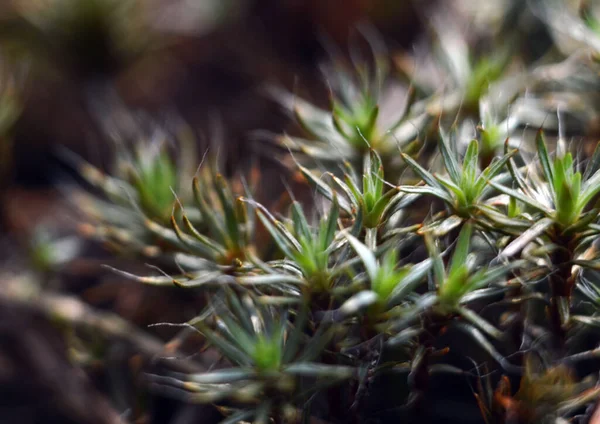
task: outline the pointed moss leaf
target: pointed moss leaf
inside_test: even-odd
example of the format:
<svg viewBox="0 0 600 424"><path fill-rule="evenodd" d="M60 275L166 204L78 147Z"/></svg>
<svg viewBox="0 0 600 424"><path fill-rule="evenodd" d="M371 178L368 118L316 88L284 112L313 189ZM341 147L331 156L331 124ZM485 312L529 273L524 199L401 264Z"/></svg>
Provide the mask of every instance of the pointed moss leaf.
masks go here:
<svg viewBox="0 0 600 424"><path fill-rule="evenodd" d="M489 184L496 189L501 192L541 212L548 213L548 209L543 205L536 200L517 191L503 186L496 183L489 179L488 184Z"/></svg>
<svg viewBox="0 0 600 424"><path fill-rule="evenodd" d="M184 233L179 227L174 216L171 216L170 222L173 229L175 233L181 242L186 245L189 251L202 257L211 259L216 260L216 256L220 251L210 244L206 244Z"/></svg>
<svg viewBox="0 0 600 424"><path fill-rule="evenodd" d="M424 233L424 238L425 242L430 258L433 262L433 274L435 279L435 283L441 288L442 288L446 280L444 263L436 243L430 233Z"/></svg>
<svg viewBox="0 0 600 424"><path fill-rule="evenodd" d="M427 259L422 262L412 266L402 279L394 288L389 298L389 304L392 306L397 304L406 298L406 296L414 292L415 288L421 283L433 265L433 261L431 259Z"/></svg>
<svg viewBox="0 0 600 424"><path fill-rule="evenodd" d="M247 366L251 364L251 358L243 351L216 333L203 323L196 323L196 326L201 333L207 338L209 342L219 350L225 356L232 361L238 364Z"/></svg>
<svg viewBox="0 0 600 424"><path fill-rule="evenodd" d="M422 178L425 183L429 186L435 188L441 188L439 183L430 172L425 169L420 165L413 159L408 155L404 153L400 154L404 160L413 170L418 176Z"/></svg>
<svg viewBox="0 0 600 424"><path fill-rule="evenodd" d="M364 290L358 293L357 293L344 302L338 311L341 315L342 318L344 318L355 315L359 313L370 306L374 304L379 300L379 296L376 292L369 290Z"/></svg>
<svg viewBox="0 0 600 424"><path fill-rule="evenodd" d="M253 378L256 374L254 370L243 368L232 368L230 369L226 369L215 371L198 374L182 375L184 377L189 381L200 384L226 384Z"/></svg>
<svg viewBox="0 0 600 424"><path fill-rule="evenodd" d="M440 128L439 148L445 168L453 181L457 184L459 184L461 179L460 174L460 167L458 162L447 141L449 135L443 131L441 127Z"/></svg>
<svg viewBox="0 0 600 424"><path fill-rule="evenodd" d="M374 254L368 247L353 236L346 232L343 233L357 254L361 259L363 263L371 281L375 280L377 276L377 271L378 267L376 258Z"/></svg>
<svg viewBox="0 0 600 424"><path fill-rule="evenodd" d="M264 275L248 275L237 277L237 281L239 284L251 286L266 285L288 284L301 285L307 284L303 279L294 276L283 274L266 274Z"/></svg>
<svg viewBox="0 0 600 424"><path fill-rule="evenodd" d="M443 200L449 204L453 204L453 200L447 192L442 188L426 186L400 186L398 188L401 192L413 194L425 194L432 195L439 198Z"/></svg>
<svg viewBox="0 0 600 424"><path fill-rule="evenodd" d="M269 214L267 215L263 210L259 209L257 212L259 218L277 245L288 258L294 258L296 251L300 250L300 247L297 241L292 242L293 238L291 234L287 235L283 234L280 227L275 225L277 221Z"/></svg>
<svg viewBox="0 0 600 424"><path fill-rule="evenodd" d="M541 235L553 224L553 220L549 218L543 218L536 223L509 244L501 253L501 257L507 258L513 256L519 252L528 244L535 239Z"/></svg>
<svg viewBox="0 0 600 424"><path fill-rule="evenodd" d="M538 130L536 137L536 142L539 160L547 182L548 182L555 191L556 188L554 185L554 173L547 149L546 144L542 130Z"/></svg>
<svg viewBox="0 0 600 424"><path fill-rule="evenodd" d="M195 176L193 180L193 189L194 197L203 217L211 231L217 238L220 243L224 245L226 238L226 232L221 222L217 219L213 209L208 205L203 193L206 191L206 187L201 186L198 176Z"/></svg>
<svg viewBox="0 0 600 424"><path fill-rule="evenodd" d="M586 207L594 198L600 191L600 171L598 171L590 178L582 183L582 187L580 195L579 195L577 208L580 211L584 210Z"/></svg>
<svg viewBox="0 0 600 424"><path fill-rule="evenodd" d="M307 221L302 207L299 202L295 201L292 204L292 218L294 226L294 230L298 236L308 239L312 239L312 233Z"/></svg>
<svg viewBox="0 0 600 424"><path fill-rule="evenodd" d="M469 222L466 222L461 230L459 234L457 243L453 254L449 271L449 278L453 277L459 268L463 266L467 263L467 257L469 253L470 246L470 242L473 230L473 224Z"/></svg>
<svg viewBox="0 0 600 424"><path fill-rule="evenodd" d="M300 165L298 165L302 173L309 183L315 187L320 193L328 199L332 201L335 196L334 192L330 186L324 183L321 179L317 178L306 168ZM338 202L340 207L345 212L352 215L352 208L345 199L338 198Z"/></svg>
<svg viewBox="0 0 600 424"><path fill-rule="evenodd" d="M333 241L334 239L337 228L339 215L339 210L337 202L337 198L334 198L326 222L325 230L321 236L322 237L321 248L323 251L327 249Z"/></svg>
<svg viewBox="0 0 600 424"><path fill-rule="evenodd" d="M501 281L510 270L521 267L525 265L527 261L521 260L513 261L507 264L489 269L483 269L471 276L465 284L465 293L474 291L486 287L492 283Z"/></svg>
<svg viewBox="0 0 600 424"><path fill-rule="evenodd" d="M500 171L504 168L511 157L515 155L518 151L517 149L513 149L501 158L492 162L482 173L478 178L476 184L476 191L480 196L483 191L488 180L490 180L500 173Z"/></svg>
<svg viewBox="0 0 600 424"><path fill-rule="evenodd" d="M377 226L381 224L382 218L383 213L386 208L388 204L397 193L397 189L391 189L381 196L379 198L368 213L365 219L365 225L372 228Z"/></svg>
<svg viewBox="0 0 600 424"><path fill-rule="evenodd" d="M450 180L445 178L441 176L435 175L436 179L446 188L448 192L453 193L457 201L451 204L453 207L456 202L459 205L467 205L467 201L466 194L462 187L460 187Z"/></svg>
<svg viewBox="0 0 600 424"><path fill-rule="evenodd" d="M478 144L477 140L472 140L469 144L464 158L464 162L461 179L461 187L469 187L474 186L477 177L478 165Z"/></svg>
<svg viewBox="0 0 600 424"><path fill-rule="evenodd" d="M348 182L353 183L350 177L346 175L346 182L343 181L332 173L327 173L332 179L344 193L354 208L358 208L361 201L362 197L361 193L356 189L351 189L350 185L346 183ZM332 197L335 197L335 193L332 192Z"/></svg>
<svg viewBox="0 0 600 424"><path fill-rule="evenodd" d="M235 208L231 191L224 177L219 174L215 178L215 183L216 191L223 209L225 217L225 224L227 231L228 240L230 241L230 247L239 246L241 241L240 231L237 217L235 212Z"/></svg>
<svg viewBox="0 0 600 424"><path fill-rule="evenodd" d="M506 371L517 375L521 375L522 371L521 367L516 366L512 364L503 356L497 350L486 338L481 332L481 331L471 325L463 323L455 323L454 326L462 330L468 335L485 351L494 359L498 362L501 367Z"/></svg>
<svg viewBox="0 0 600 424"><path fill-rule="evenodd" d="M473 325L488 335L497 340L502 340L503 336L502 332L495 327L476 313L469 309L464 307L457 307L456 311L464 318Z"/></svg>
<svg viewBox="0 0 600 424"><path fill-rule="evenodd" d="M464 222L464 219L456 215L452 215L447 218L443 220L436 225L432 227L431 232L436 237L442 237L446 235L451 231L456 228Z"/></svg>

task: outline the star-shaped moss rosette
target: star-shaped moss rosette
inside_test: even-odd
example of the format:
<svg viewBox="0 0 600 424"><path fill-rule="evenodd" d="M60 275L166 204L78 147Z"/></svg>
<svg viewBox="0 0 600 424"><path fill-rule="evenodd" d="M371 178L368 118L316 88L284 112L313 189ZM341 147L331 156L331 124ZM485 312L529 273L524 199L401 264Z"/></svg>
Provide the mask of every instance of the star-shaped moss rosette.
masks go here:
<svg viewBox="0 0 600 424"><path fill-rule="evenodd" d="M59 153L99 195L95 195L91 192L69 191L68 195L73 197L75 203L93 222L92 226L83 227L85 232L118 248L140 250L153 245L157 242L145 225L147 219L167 225L175 205L173 192L178 192L183 199L191 198L190 182L196 171L195 157L196 153L195 142L184 135L175 146L169 146L170 135L157 128L151 136L135 135L140 137L132 143L119 138L115 142L115 151L108 172L103 171L71 152L63 150ZM194 210L191 220L199 221L201 216L200 210Z"/></svg>
<svg viewBox="0 0 600 424"><path fill-rule="evenodd" d="M427 48L418 48L413 55L402 54L395 57L396 67L414 86L424 98L414 105L415 112L425 111L435 118L442 117L452 120L460 113L462 117L479 116L479 100L486 96L491 86L511 76L511 63L517 59L513 54L510 43L496 48L493 55L485 54L485 49L477 45L477 39L469 38L463 27L465 25L455 12L444 6L425 18L431 34L427 42ZM516 87L520 90L525 88L521 77ZM499 42L505 41L504 37Z"/></svg>
<svg viewBox="0 0 600 424"><path fill-rule="evenodd" d="M490 180L490 185L511 198L517 209L514 213L531 222L531 226L521 235L510 242L501 252L501 256L507 258L532 254L534 259L546 267L550 286L550 302L549 317L558 339L564 341L568 339L570 327L578 320L571 317L574 288L582 269L595 268L597 263L597 255L594 243L600 231L597 196L600 191L600 171L599 167L600 150L598 146L586 165L575 160L570 152L565 151L564 141L559 140L556 155L551 159L542 131L539 131L536 140L539 161L527 163L525 174L509 162L509 168L513 177L514 188Z"/></svg>
<svg viewBox="0 0 600 424"><path fill-rule="evenodd" d="M446 265L431 234L426 234L425 239L431 257L420 263L398 267L395 251L388 251L379 261L368 247L352 236L345 235L364 265L368 278L369 286L351 296L341 307L330 313L331 317L338 321L356 319L360 326L362 339L355 340L353 345L359 346L373 339L382 338L388 348L402 348L412 358L408 363L403 361L391 362L377 369L377 373L388 367L409 372L413 383L411 399L415 400L421 396L430 374L437 372L462 373L460 369L450 366L441 366L432 362L432 357L444 355L445 350L435 351L434 346L441 335L449 329L455 329L465 333L508 372L519 373L519 367L513 364L495 347L505 339L503 333L472 308L477 302L497 296L510 285L506 278L512 270L524 267L525 261L487 266L478 262L470 249L473 236L473 224L469 222L463 226L450 261ZM425 275L429 275L429 291L420 295L419 286L426 281Z"/></svg>
<svg viewBox="0 0 600 424"><path fill-rule="evenodd" d="M305 332L310 324L307 309L300 309L295 316L290 316L285 308L261 305L252 295L240 295L227 289L222 295L216 296L207 314L189 324L204 336L209 344L215 347L229 363L225 368L192 375L172 374L165 376L150 376L156 383L161 385L171 395L194 402L222 405L222 410L229 415L227 422L238 422L249 420L259 423L268 423L271 417L287 422L301 417L297 415L309 397L318 391L357 377L357 369L342 365L325 365L320 359L333 334L329 326L322 324L311 336Z"/></svg>
<svg viewBox="0 0 600 424"><path fill-rule="evenodd" d="M407 154L402 155L407 164L422 181L423 185L403 185L399 187L400 191L413 194L429 195L440 199L448 209L447 213L442 212L431 222L421 231L425 232L435 228L435 233L440 236L460 225L466 220L472 219L491 228L495 227L494 220L508 220L508 218L497 212L493 206L493 195L495 190L488 181L511 179L506 166L512 156L517 153L517 149L511 149L501 157L495 159L486 167L482 170L480 164L479 141L471 139L462 161L457 151L456 132L447 133L441 130L438 144L444 169L444 174L430 172ZM515 220L514 225L518 226L519 222Z"/></svg>
<svg viewBox="0 0 600 424"><path fill-rule="evenodd" d="M412 114L411 107L414 100L412 88L402 85L388 74L388 66L385 59L376 56L372 67L365 63L356 64L352 67L342 62L334 62L330 68L326 68L325 77L330 89L330 109L323 109L290 93L280 90L273 90L273 97L294 116L302 131L302 136L284 134L275 136L275 141L280 145L294 152L301 152L296 158L307 166L312 167L315 162L336 164L346 161L359 168L361 159L372 149L378 153L384 163L391 169L394 164L400 165L397 159L398 148L407 149L425 129L430 120L426 113Z"/></svg>
<svg viewBox="0 0 600 424"><path fill-rule="evenodd" d="M344 162L344 173L340 178L331 172L324 172L331 180L331 184L327 185L324 178L317 177L316 173L298 164L302 174L313 187L328 200L338 202L342 211L352 217L354 225L354 232L360 232L363 228L375 244L378 230L383 229L393 216L403 208L410 204L420 196L401 192L399 188L385 181L384 166L380 157L375 150L371 150L364 158L362 173L357 173L348 162Z"/></svg>

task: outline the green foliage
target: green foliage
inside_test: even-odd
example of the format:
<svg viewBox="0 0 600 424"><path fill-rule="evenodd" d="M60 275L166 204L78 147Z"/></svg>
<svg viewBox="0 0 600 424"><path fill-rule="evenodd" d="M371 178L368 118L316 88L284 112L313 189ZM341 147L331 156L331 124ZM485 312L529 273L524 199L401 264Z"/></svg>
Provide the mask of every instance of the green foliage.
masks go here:
<svg viewBox="0 0 600 424"><path fill-rule="evenodd" d="M407 193L431 195L440 199L447 205L451 212L457 219L452 216L441 223L434 223L446 231L451 229L463 220L472 218L481 221L489 220L490 205L488 200L491 196L493 189L489 183L495 179L506 179L506 173L505 166L512 156L516 154L517 150L511 150L481 171L479 164L479 143L476 139L470 142L461 164L456 152L451 149L448 136L441 132L438 146L440 151L446 175L432 174L407 154L402 155L408 165L423 181L425 185L400 186L400 190Z"/></svg>
<svg viewBox="0 0 600 424"><path fill-rule="evenodd" d="M196 374L167 374L151 378L177 396L219 406L230 422L307 422L314 418L367 422L373 400L366 392L393 374L395 387L392 409L422 411L430 380L437 372L468 380L477 391L475 398L487 422L538 422L572 418L598 395L597 376L576 375L572 369L582 360L598 361L598 349L587 350L587 340L599 336L599 260L595 243L599 234L600 146L589 156L584 148L567 149L560 115L556 152L552 153L542 129L534 134L518 125L545 112L530 105L521 77L505 91L503 84L514 58L507 47L485 54L470 55L467 40L452 30L441 32L438 40L455 79L447 103L436 89L417 88L426 97L421 104L407 100L389 127L382 124L382 102L389 79L387 64L376 55L375 69L356 65L332 75L333 94L329 111L277 91L278 99L294 114L307 138L283 135L277 141L293 152L296 169L315 192L314 204L293 200L288 210L263 205L254 199L252 187L220 175L212 158L196 172L171 152L142 145L137 153L125 159L127 171L107 176L86 164L78 165L81 174L105 195L106 201L95 200L91 209L99 218L91 227L136 254L155 247L172 260L158 276L139 276L116 271L139 282L204 290L211 303L202 315L186 324L224 357L223 368ZM505 117L497 111L520 103L530 115ZM447 134L442 112L457 120ZM109 212L112 206L127 212L119 221ZM511 391L508 376L521 378L517 389ZM534 368L524 354L543 358ZM535 82L541 73L534 69L525 71ZM499 382L493 391L490 374ZM480 373L484 361L491 372Z"/></svg>
<svg viewBox="0 0 600 424"><path fill-rule="evenodd" d="M385 161L392 160L398 146L407 147L416 140L420 131L424 129L430 119L425 112L413 114L411 108L414 98L414 91L409 86L400 90L400 83L390 76L388 60L373 44L374 56L373 65L359 64L355 63L350 67L339 58L325 75L328 84L331 88L330 99L330 110L325 110L282 90L275 89L271 90L275 99L279 102L294 116L306 138L286 135L274 138L277 143L293 151L301 152L303 157L324 162L337 163L348 161L355 165L371 149L375 150ZM384 104L391 93L398 94L399 90L403 92L401 104L395 102L382 110Z"/></svg>

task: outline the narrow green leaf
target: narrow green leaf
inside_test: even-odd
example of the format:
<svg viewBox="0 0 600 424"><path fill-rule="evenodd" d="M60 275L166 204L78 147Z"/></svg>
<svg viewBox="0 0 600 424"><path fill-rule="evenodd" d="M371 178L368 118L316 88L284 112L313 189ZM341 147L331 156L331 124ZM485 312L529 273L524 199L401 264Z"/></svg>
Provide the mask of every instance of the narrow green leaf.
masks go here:
<svg viewBox="0 0 600 424"><path fill-rule="evenodd" d="M589 179L583 182L581 191L578 199L578 203L577 208L580 212L584 210L587 206L594 198L600 191L600 170Z"/></svg>
<svg viewBox="0 0 600 424"><path fill-rule="evenodd" d="M435 175L436 179L450 192L454 194L456 201L449 205L451 206L462 205L466 205L467 201L466 194L464 190L460 187L450 180L438 175Z"/></svg>
<svg viewBox="0 0 600 424"><path fill-rule="evenodd" d="M380 195L383 191L383 181L384 177L383 172L383 167L381 159L379 155L375 150L371 149L369 154L370 154L371 167L370 168L369 173L374 181L374 190L375 194Z"/></svg>
<svg viewBox="0 0 600 424"><path fill-rule="evenodd" d="M404 153L400 154L404 160L418 176L420 176L427 185L431 187L440 189L441 187L439 183L431 173L425 169L420 165L413 159L408 155Z"/></svg>
<svg viewBox="0 0 600 424"><path fill-rule="evenodd" d="M537 201L515 190L505 187L501 185L497 184L491 180L488 180L488 184L489 184L496 189L501 192L508 195L525 204L537 210L546 214L549 213L548 209L543 205Z"/></svg>
<svg viewBox="0 0 600 424"><path fill-rule="evenodd" d="M233 196L229 187L228 186L226 181L222 175L217 174L215 178L215 186L217 194L222 205L225 218L225 225L227 229L227 238L230 242L229 247L239 246L242 241L234 204L232 200Z"/></svg>
<svg viewBox="0 0 600 424"><path fill-rule="evenodd" d="M260 209L256 211L259 218L277 245L288 258L295 258L295 251L299 251L301 248L297 241L292 242L293 238L291 234L287 235L283 234L280 228L276 226L277 221L275 219L269 212L268 216L263 210Z"/></svg>
<svg viewBox="0 0 600 424"><path fill-rule="evenodd" d="M371 281L375 280L377 276L377 261L375 256L373 252L365 245L356 238L345 231L343 234L347 239L358 255L361 259L363 263Z"/></svg>
<svg viewBox="0 0 600 424"><path fill-rule="evenodd" d="M195 325L198 329L207 339L213 345L229 359L238 364L244 366L251 366L251 358L245 353L237 347L224 339L224 338L217 334L202 322L195 323Z"/></svg>
<svg viewBox="0 0 600 424"><path fill-rule="evenodd" d="M524 179L517 168L512 157L507 162L507 167L514 183L524 192L527 192L526 188L527 186ZM509 138L507 137L504 143L504 153L505 155L510 152L509 147Z"/></svg>
<svg viewBox="0 0 600 424"><path fill-rule="evenodd" d="M440 128L439 148L442 158L445 167L448 173L455 184L460 184L461 179L460 172L460 167L454 152L452 152L447 142L448 135Z"/></svg>
<svg viewBox="0 0 600 424"><path fill-rule="evenodd" d="M330 245L333 242L338 225L339 210L336 197L332 203L326 223L325 230L322 236L321 248L324 252Z"/></svg>
<svg viewBox="0 0 600 424"><path fill-rule="evenodd" d="M478 168L478 152L479 150L478 141L474 139L470 142L465 155L464 160L463 168L461 178L461 187L465 188L474 186L476 181Z"/></svg>
<svg viewBox="0 0 600 424"><path fill-rule="evenodd" d="M292 204L292 218L294 226L294 230L297 235L308 240L312 239L312 233L304 214L303 208L299 202L295 201Z"/></svg>
<svg viewBox="0 0 600 424"><path fill-rule="evenodd" d="M545 141L543 131L540 129L537 133L536 138L536 142L539 159L547 182L550 184L552 190L556 190L556 187L554 185L554 172L552 164L550 160Z"/></svg>
<svg viewBox="0 0 600 424"><path fill-rule="evenodd" d="M334 192L331 187L324 183L321 179L317 178L306 168L300 165L298 165L302 173L309 183L315 187L317 191L318 191L329 200L332 202L335 196ZM352 209L346 200L339 198L338 201L340 208L345 212L352 215Z"/></svg>
<svg viewBox="0 0 600 424"><path fill-rule="evenodd" d="M227 312L218 315L218 319L223 325L219 327L219 332L228 339L230 343L248 355L252 356L256 342L254 331L250 332L246 332Z"/></svg>
<svg viewBox="0 0 600 424"><path fill-rule="evenodd" d="M344 193L354 208L358 208L362 197L359 191L353 190L350 187L347 183L343 181L332 173L328 173L328 174ZM335 194L332 190L332 197L335 197ZM348 180L351 177L346 176Z"/></svg>
<svg viewBox="0 0 600 424"><path fill-rule="evenodd" d="M510 270L524 266L527 262L523 260L518 260L507 264L489 269L483 269L471 276L464 284L465 290L465 294L485 287L492 283L497 282L505 276Z"/></svg>
<svg viewBox="0 0 600 424"><path fill-rule="evenodd" d="M193 179L193 189L194 197L203 217L211 231L217 238L220 244L225 244L226 238L226 234L222 224L216 217L214 210L207 203L202 192L207 187L201 187L199 178L196 175Z"/></svg>
<svg viewBox="0 0 600 424"><path fill-rule="evenodd" d="M171 216L170 220L172 228L179 239L187 248L191 252L205 258L209 259L216 260L216 255L220 251L213 246L208 245L182 232L178 225L174 216Z"/></svg>
<svg viewBox="0 0 600 424"><path fill-rule="evenodd" d="M225 255L225 250L215 241L210 239L199 232L192 223L189 219L185 213L182 217L184 224L190 233L201 243L214 250L220 255Z"/></svg>
<svg viewBox="0 0 600 424"><path fill-rule="evenodd" d="M425 194L432 195L439 198L443 200L448 204L453 205L453 200L447 192L442 188L433 187L427 186L399 186L398 188L401 192L415 194Z"/></svg>
<svg viewBox="0 0 600 424"><path fill-rule="evenodd" d="M478 178L475 187L476 187L476 191L480 196L483 191L488 180L490 180L496 176L505 166L510 159L518 152L518 149L513 149L498 160L494 160L482 173Z"/></svg>
<svg viewBox="0 0 600 424"><path fill-rule="evenodd" d="M531 226L531 222L519 219L511 218L507 216L495 209L489 206L485 205L477 205L477 209L484 215L494 223L499 224L507 229L526 229Z"/></svg>
<svg viewBox="0 0 600 424"><path fill-rule="evenodd" d="M473 225L471 222L467 221L463 226L459 234L457 243L451 260L449 272L449 278L452 278L459 268L463 266L467 263L467 257L469 253L470 246L470 242L473 230Z"/></svg>
<svg viewBox="0 0 600 424"><path fill-rule="evenodd" d="M388 305L394 306L406 298L406 296L414 292L415 288L420 284L433 265L433 259L427 259L417 264L412 266L411 265L409 272L403 277L401 282L393 289L389 297Z"/></svg>
<svg viewBox="0 0 600 424"><path fill-rule="evenodd" d="M373 226L374 227L380 225L382 222L382 215L388 204L392 199L398 192L396 188L389 190L379 198L375 204L369 212L365 218L365 222Z"/></svg>
<svg viewBox="0 0 600 424"><path fill-rule="evenodd" d="M392 337L387 340L386 345L392 347L401 346L409 342L423 332L423 329L420 327L410 327L403 330L399 333Z"/></svg>
<svg viewBox="0 0 600 424"><path fill-rule="evenodd" d="M456 228L464 222L464 219L456 215L452 215L438 222L430 227L431 229L431 233L436 237L442 237L446 235L451 231ZM424 231L428 231L428 229Z"/></svg>
<svg viewBox="0 0 600 424"><path fill-rule="evenodd" d="M172 277L166 276L140 276L108 266L109 265L103 265L102 267L107 269L128 279L136 281L142 283L151 285L166 286L172 286L176 280Z"/></svg>
<svg viewBox="0 0 600 424"><path fill-rule="evenodd" d="M254 333L254 326L253 326L250 314L248 312L248 308L241 303L238 295L232 290L227 290L228 296L226 297L227 305L239 320L245 331L249 334Z"/></svg>
<svg viewBox="0 0 600 424"><path fill-rule="evenodd" d="M439 288L442 288L446 279L444 263L436 243L434 239L432 238L430 233L424 233L424 237L426 246L430 257L433 262L433 267L435 282Z"/></svg>

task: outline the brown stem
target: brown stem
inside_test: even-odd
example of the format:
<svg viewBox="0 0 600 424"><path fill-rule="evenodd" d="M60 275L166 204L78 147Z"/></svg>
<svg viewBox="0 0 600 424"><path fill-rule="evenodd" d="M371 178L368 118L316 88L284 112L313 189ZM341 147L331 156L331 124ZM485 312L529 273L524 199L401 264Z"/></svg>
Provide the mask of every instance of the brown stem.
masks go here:
<svg viewBox="0 0 600 424"><path fill-rule="evenodd" d="M429 388L429 372L430 358L434 348L434 344L437 338L448 321L448 316L442 316L430 311L424 318L424 329L419 337L419 345L425 348L423 355L417 367L411 373L409 377L411 386L411 395L409 402L418 414L425 414L427 406L424 401L424 397Z"/></svg>
<svg viewBox="0 0 600 424"><path fill-rule="evenodd" d="M560 307L561 298L565 298L570 302L574 286L574 279L572 273L572 261L574 257L573 237L560 234L554 238L553 242L560 247L551 256L553 271L549 278L549 284L551 300L549 310L551 327L556 337L557 344L559 349L564 349L566 338L566 332L561 318Z"/></svg>

